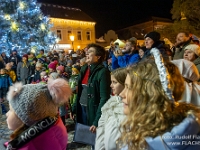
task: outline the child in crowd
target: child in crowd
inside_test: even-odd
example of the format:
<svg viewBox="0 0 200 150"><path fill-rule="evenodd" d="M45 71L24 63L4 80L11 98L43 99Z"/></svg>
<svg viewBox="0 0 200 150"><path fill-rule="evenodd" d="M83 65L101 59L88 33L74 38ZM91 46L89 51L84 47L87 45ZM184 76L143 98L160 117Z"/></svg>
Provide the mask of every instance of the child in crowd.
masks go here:
<svg viewBox="0 0 200 150"><path fill-rule="evenodd" d="M59 77L64 79L67 80L69 79L69 77L67 73L65 72L64 71L64 66L61 65L57 67L56 70L59 75Z"/></svg>
<svg viewBox="0 0 200 150"><path fill-rule="evenodd" d="M101 110L102 112L102 114L99 120L98 125L96 136L95 150L96 149L101 150L99 149L113 150L117 149L117 147L116 142L120 135L119 129L120 125L123 121L125 117L125 115L123 113L123 104L121 99L119 96L119 95L122 91L124 88L125 81L127 73L126 69L124 68L119 68L111 72L111 86L114 96L111 96L111 97L104 105Z"/></svg>
<svg viewBox="0 0 200 150"><path fill-rule="evenodd" d="M70 102L71 108L75 102L77 96L77 92L78 80L78 76L80 72L80 71L79 67L75 66L72 68L72 74L69 80L69 84L71 88L73 93L70 98Z"/></svg>
<svg viewBox="0 0 200 150"><path fill-rule="evenodd" d="M48 65L49 70L49 74L53 73L51 72L56 72L56 67L57 65L54 61L52 62Z"/></svg>
<svg viewBox="0 0 200 150"><path fill-rule="evenodd" d="M81 59L80 60L80 67L84 66L86 63L86 57L85 57Z"/></svg>
<svg viewBox="0 0 200 150"><path fill-rule="evenodd" d="M7 71L7 72L13 83L16 81L16 75L14 71L13 69L12 71L12 67L11 63L7 63L5 68Z"/></svg>
<svg viewBox="0 0 200 150"><path fill-rule="evenodd" d="M12 85L12 81L8 74L5 72L8 70L4 69L1 69L0 72L0 100L2 111L3 112L0 112L0 114L3 113L1 114L5 114L7 111L5 105L3 104L6 98L6 95L10 86Z"/></svg>
<svg viewBox="0 0 200 150"><path fill-rule="evenodd" d="M177 76L173 70L176 66L173 64L167 65L165 66L159 59L158 51L155 53L155 49L151 49L151 52L155 54L154 56L156 63L152 62L148 62L140 63L135 66L129 68L125 83L125 88L120 95L124 104L124 114L126 115L126 119L121 126L121 135L118 141L118 144L121 148L121 150L137 150L141 149L154 150L176 149L193 150L200 150L200 145L196 144L189 145L184 143L195 143L199 142L198 135L199 137L200 126L199 117L200 110L193 105L185 103L178 103L177 101L181 99L184 88L184 81L179 73ZM172 142L182 143L182 144L173 145ZM182 137L188 137L187 139ZM175 83L178 82L179 84Z"/></svg>
<svg viewBox="0 0 200 150"><path fill-rule="evenodd" d="M28 150L65 150L67 146L67 133L66 129L61 120L58 114L58 106L63 103L67 102L71 92L70 88L68 84L65 80L61 79L51 80L47 85L39 84L28 84L23 86L21 83L17 83L12 86L9 91L7 98L9 102L10 106L10 110L7 114L7 119L8 129L15 131L10 135L11 141L4 144L7 145L7 149Z"/></svg>
<svg viewBox="0 0 200 150"><path fill-rule="evenodd" d="M37 61L36 65L35 69L36 67L35 73L32 80L32 84L35 84L40 82L41 80L40 74L42 71L43 66L39 61L38 63Z"/></svg>
<svg viewBox="0 0 200 150"><path fill-rule="evenodd" d="M40 74L41 81L40 82L40 83L45 84L48 82L48 77L46 71L42 71Z"/></svg>
<svg viewBox="0 0 200 150"><path fill-rule="evenodd" d="M68 60L67 62L67 66L65 67L65 71L69 76L70 77L72 73L72 69L73 61L72 60Z"/></svg>

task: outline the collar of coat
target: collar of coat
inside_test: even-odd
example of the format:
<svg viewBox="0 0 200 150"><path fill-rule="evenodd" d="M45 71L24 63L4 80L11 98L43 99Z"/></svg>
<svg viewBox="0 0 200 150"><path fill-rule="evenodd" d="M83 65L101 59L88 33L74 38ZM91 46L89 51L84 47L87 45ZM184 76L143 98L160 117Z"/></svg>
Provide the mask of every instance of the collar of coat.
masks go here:
<svg viewBox="0 0 200 150"><path fill-rule="evenodd" d="M86 64L83 66L83 70L85 70L82 72L85 72L89 66L90 68L90 74L91 74L97 69L104 67L102 63L94 63L90 65Z"/></svg>

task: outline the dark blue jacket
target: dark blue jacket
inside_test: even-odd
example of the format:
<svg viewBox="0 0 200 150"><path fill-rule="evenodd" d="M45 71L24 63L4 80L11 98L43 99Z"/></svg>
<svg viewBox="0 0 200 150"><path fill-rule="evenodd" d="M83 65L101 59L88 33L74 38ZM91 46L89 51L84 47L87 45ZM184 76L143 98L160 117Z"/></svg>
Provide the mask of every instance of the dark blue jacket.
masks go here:
<svg viewBox="0 0 200 150"><path fill-rule="evenodd" d="M37 82L41 81L41 76L40 75L41 71L35 71L35 72L32 82Z"/></svg>
<svg viewBox="0 0 200 150"><path fill-rule="evenodd" d="M0 75L0 88L10 88L8 87L12 85L12 81L10 77L6 74L4 75Z"/></svg>

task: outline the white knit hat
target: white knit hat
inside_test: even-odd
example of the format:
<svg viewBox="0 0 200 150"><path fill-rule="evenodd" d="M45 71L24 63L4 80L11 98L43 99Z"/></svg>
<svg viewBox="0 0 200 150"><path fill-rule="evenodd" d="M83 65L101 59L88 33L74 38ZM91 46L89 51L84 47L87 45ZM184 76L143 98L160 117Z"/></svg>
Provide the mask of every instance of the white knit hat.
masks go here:
<svg viewBox="0 0 200 150"><path fill-rule="evenodd" d="M185 50L192 50L199 58L200 54L200 47L198 45L194 44L190 44L183 49Z"/></svg>
<svg viewBox="0 0 200 150"><path fill-rule="evenodd" d="M173 60L172 63L176 65L178 68L180 72L183 77L192 81L198 81L199 79L199 73L197 68L193 62L183 59L179 59L177 60Z"/></svg>

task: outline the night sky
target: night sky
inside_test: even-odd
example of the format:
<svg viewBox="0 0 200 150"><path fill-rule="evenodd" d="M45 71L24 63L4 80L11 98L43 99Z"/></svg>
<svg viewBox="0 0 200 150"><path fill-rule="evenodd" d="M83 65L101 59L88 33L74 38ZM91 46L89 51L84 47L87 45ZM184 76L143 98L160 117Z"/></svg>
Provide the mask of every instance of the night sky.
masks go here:
<svg viewBox="0 0 200 150"><path fill-rule="evenodd" d="M96 37L98 38L111 29L116 30L127 27L133 24L135 21L147 18L151 16L159 17L163 17L171 19L170 9L172 8L173 0L38 0L38 2L44 2L54 4L58 4L67 6L72 7L79 8L90 16L97 23L96 26Z"/></svg>

